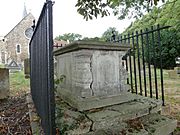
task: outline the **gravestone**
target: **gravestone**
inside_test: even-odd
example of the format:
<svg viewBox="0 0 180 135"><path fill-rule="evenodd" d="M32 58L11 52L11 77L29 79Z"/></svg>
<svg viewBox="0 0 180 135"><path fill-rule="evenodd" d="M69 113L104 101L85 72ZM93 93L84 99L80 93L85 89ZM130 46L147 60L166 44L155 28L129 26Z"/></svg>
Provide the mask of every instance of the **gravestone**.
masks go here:
<svg viewBox="0 0 180 135"><path fill-rule="evenodd" d="M9 85L9 70L4 68L0 68L0 99L3 99L8 97L9 95L9 88L10 90Z"/></svg>
<svg viewBox="0 0 180 135"><path fill-rule="evenodd" d="M30 65L29 58L28 58L24 60L24 70L25 78L29 78L30 76Z"/></svg>
<svg viewBox="0 0 180 135"><path fill-rule="evenodd" d="M176 57L175 59L176 67L174 67L174 70L171 70L167 73L169 74L169 78L174 79L180 79L180 57Z"/></svg>
<svg viewBox="0 0 180 135"><path fill-rule="evenodd" d="M17 64L18 63L14 60L12 60L7 66L6 64L6 68L8 68L10 72L22 71L21 70L21 66Z"/></svg>
<svg viewBox="0 0 180 135"><path fill-rule="evenodd" d="M177 66L175 69L178 75L179 74L180 76L180 57L176 57L175 61Z"/></svg>
<svg viewBox="0 0 180 135"><path fill-rule="evenodd" d="M62 81L58 87L58 93L69 103L80 110L83 110L105 106L125 102L131 100L131 95L128 93L129 87L126 83L127 79L127 72L125 68L122 64L122 58L130 47L126 45L111 44L102 42L89 42L79 41L71 44L67 46L61 48L55 52L56 57L57 61L57 77Z"/></svg>

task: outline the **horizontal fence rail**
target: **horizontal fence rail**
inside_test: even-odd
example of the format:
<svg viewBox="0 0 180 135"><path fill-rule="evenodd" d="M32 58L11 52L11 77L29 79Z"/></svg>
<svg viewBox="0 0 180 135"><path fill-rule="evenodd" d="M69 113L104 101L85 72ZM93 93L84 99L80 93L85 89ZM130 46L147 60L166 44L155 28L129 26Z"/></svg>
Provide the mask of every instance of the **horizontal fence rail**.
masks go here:
<svg viewBox="0 0 180 135"><path fill-rule="evenodd" d="M51 1L47 1L44 5L38 21L36 26L34 28L34 32L30 42L30 68L31 72L30 76L31 90L32 98L34 102L37 112L41 119L41 124L45 135L55 135L55 108L54 93L53 62L53 41L52 20L52 3Z"/></svg>
<svg viewBox="0 0 180 135"><path fill-rule="evenodd" d="M127 79L127 83L131 85L131 89L132 93L143 95L147 97L148 96L152 98L154 97L157 99L161 98L162 100L162 105L164 105L164 93L163 78L162 57L161 38L160 33L161 31L169 28L171 26L160 27L158 24L156 28L152 26L150 30L148 29L138 31L122 36L122 35L117 38L115 35L112 36L113 42L117 42L121 43L130 44L131 48L128 52L123 58L125 62L126 70L127 70L129 74L129 78Z"/></svg>

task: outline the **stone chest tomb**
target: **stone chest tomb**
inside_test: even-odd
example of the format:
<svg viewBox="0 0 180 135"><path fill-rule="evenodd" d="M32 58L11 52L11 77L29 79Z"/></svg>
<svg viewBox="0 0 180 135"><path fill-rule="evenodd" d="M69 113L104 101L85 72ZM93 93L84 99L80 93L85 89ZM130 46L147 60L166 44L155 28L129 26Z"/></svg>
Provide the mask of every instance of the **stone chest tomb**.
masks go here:
<svg viewBox="0 0 180 135"><path fill-rule="evenodd" d="M130 87L126 84L127 78L127 73L126 69L122 66L122 58L131 47L127 45L120 45L115 43L93 42L78 41L66 46L59 49L54 52L57 60L57 78L61 80L59 85L58 83L58 88L57 93L66 101L70 104L75 107L79 110L87 110L93 108L95 108L126 102L131 99L131 95L128 91Z"/></svg>

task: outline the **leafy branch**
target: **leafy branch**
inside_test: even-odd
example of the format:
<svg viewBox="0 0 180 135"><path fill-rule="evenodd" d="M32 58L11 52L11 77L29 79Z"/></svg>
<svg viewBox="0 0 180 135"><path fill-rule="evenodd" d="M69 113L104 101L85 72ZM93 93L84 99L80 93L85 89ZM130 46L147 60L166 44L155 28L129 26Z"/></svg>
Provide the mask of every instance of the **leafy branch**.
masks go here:
<svg viewBox="0 0 180 135"><path fill-rule="evenodd" d="M157 5L160 1L160 0L82 0L78 0L76 5L75 5L77 8L77 12L83 16L84 16L84 19L89 20L89 19L93 19L93 17L97 18L99 16L103 17L106 16L110 15L110 11L112 10L114 15L119 17L117 18L119 19L123 19L129 15L129 17L135 17L142 16L144 12L145 11L149 11L153 8L152 7ZM162 2L165 2L165 0L161 0Z"/></svg>

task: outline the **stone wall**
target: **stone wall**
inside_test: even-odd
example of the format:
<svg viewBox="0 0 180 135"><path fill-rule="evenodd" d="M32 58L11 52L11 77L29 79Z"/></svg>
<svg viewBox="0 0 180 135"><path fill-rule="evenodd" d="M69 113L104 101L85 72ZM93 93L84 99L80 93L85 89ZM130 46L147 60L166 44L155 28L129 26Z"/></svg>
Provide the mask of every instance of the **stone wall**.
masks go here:
<svg viewBox="0 0 180 135"><path fill-rule="evenodd" d="M9 88L10 90L9 83L9 70L8 69L0 68L0 99L3 99L8 97L9 95Z"/></svg>
<svg viewBox="0 0 180 135"><path fill-rule="evenodd" d="M8 63L11 62L12 59L16 61L18 63L23 63L24 59L28 58L28 51L29 45L28 47L30 39L28 39L25 35L25 31L26 29L31 27L32 25L32 21L33 23L34 17L33 18L32 14L29 14L19 22L5 37L6 42L7 44L6 46L8 54ZM16 46L19 45L20 45L21 49L21 53L17 53L16 50Z"/></svg>
<svg viewBox="0 0 180 135"><path fill-rule="evenodd" d="M117 44L104 43L98 42L80 42L76 42L71 44L56 51L55 50L55 54L57 59L57 77L62 81L57 91L67 99L69 97L70 102L79 102L71 100L90 100L92 105L93 101L91 99L95 98L99 99L99 98L107 100L108 98L107 104L113 104L119 102L121 98L119 96L122 96L122 93L127 93L129 87L126 83L127 79L127 72L122 64L122 58L125 54L129 47L130 46L121 46ZM106 105L106 103L102 101L101 105ZM115 101L111 101L113 97ZM115 99L119 97L119 99ZM123 102L127 100L123 100Z"/></svg>
<svg viewBox="0 0 180 135"><path fill-rule="evenodd" d="M0 64L3 64L5 61L5 47L6 43L2 40L0 40Z"/></svg>
<svg viewBox="0 0 180 135"><path fill-rule="evenodd" d="M2 64L2 55L3 47L3 43L0 39L0 64Z"/></svg>

